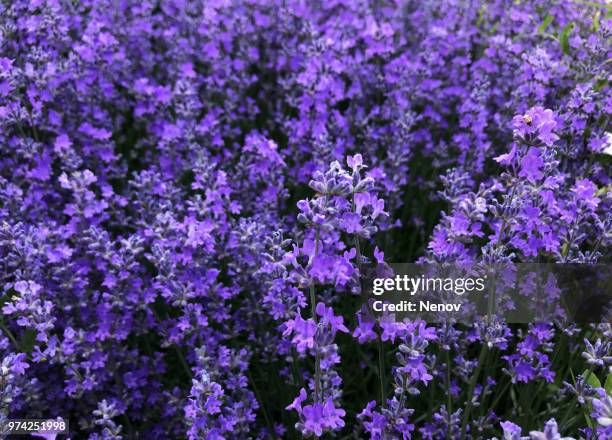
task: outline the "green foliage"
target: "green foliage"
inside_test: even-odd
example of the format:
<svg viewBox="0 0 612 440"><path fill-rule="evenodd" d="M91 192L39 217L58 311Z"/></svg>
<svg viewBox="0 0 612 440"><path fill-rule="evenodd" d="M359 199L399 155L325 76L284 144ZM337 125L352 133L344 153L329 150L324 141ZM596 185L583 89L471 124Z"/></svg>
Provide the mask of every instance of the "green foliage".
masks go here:
<svg viewBox="0 0 612 440"><path fill-rule="evenodd" d="M570 51L569 36L574 28L574 24L570 22L562 29L559 35L558 39L562 50L565 55L569 55Z"/></svg>
<svg viewBox="0 0 612 440"><path fill-rule="evenodd" d="M36 330L28 328L23 333L19 341L19 346L22 352L29 354L31 353L36 343L36 338L37 334Z"/></svg>
<svg viewBox="0 0 612 440"><path fill-rule="evenodd" d="M552 22L553 20L553 16L549 14L545 17L545 18L541 25L538 27L537 32L539 34L543 34L544 32Z"/></svg>
<svg viewBox="0 0 612 440"><path fill-rule="evenodd" d="M612 395L612 373L609 373L607 376L604 386L604 388L606 392L608 395Z"/></svg>
<svg viewBox="0 0 612 440"><path fill-rule="evenodd" d="M588 384L592 387L597 388L601 388L601 383L597 376L590 370L589 371L588 369L583 372L582 376Z"/></svg>

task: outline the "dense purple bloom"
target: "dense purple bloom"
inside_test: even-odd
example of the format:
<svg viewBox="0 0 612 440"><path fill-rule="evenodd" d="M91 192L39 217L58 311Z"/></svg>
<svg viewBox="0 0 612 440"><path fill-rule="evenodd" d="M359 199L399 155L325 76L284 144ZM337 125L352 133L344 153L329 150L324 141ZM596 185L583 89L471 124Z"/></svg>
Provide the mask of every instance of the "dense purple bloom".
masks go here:
<svg viewBox="0 0 612 440"><path fill-rule="evenodd" d="M527 111L524 115L518 115L513 118L514 133L516 137L528 143L533 139L537 139L545 145L550 146L559 138L554 132L556 124L552 110L541 107L533 107Z"/></svg>
<svg viewBox="0 0 612 440"><path fill-rule="evenodd" d="M525 437L521 437L521 433L522 431L520 427L512 422L507 421L500 424L504 435L503 440L520 440Z"/></svg>
<svg viewBox="0 0 612 440"><path fill-rule="evenodd" d="M605 390L599 389L599 395L597 398L593 398L591 402L593 410L593 414L592 415L598 425L597 429L597 433L604 438L612 435L612 396L608 395Z"/></svg>
<svg viewBox="0 0 612 440"><path fill-rule="evenodd" d="M302 406L302 402L306 399L306 393L304 389L301 389L300 394L287 409L291 409L296 410L301 420L298 424L298 427L306 437L313 434L319 438L325 430L336 430L344 426L344 422L342 418L345 414L344 410L335 407L330 397L325 403L318 403Z"/></svg>
<svg viewBox="0 0 612 440"><path fill-rule="evenodd" d="M382 439L415 437L477 439L501 435L499 420L538 414L530 427L579 404L591 419L549 421L533 438L560 439L559 430L609 435L610 397L574 372L588 368L603 384L611 362L611 325L559 328L550 322L515 328L500 319L463 326L396 320L392 314L377 320L363 300L362 277L369 266L391 261L472 263L533 262L590 264L609 261L612 241L610 46L610 8L600 2L413 0L399 2L268 0L203 1L99 0L13 0L0 6L0 418L67 417L76 439L255 438L330 436ZM547 404L519 411L503 405L524 386L537 390ZM506 438L522 438L516 424L500 424Z"/></svg>
<svg viewBox="0 0 612 440"><path fill-rule="evenodd" d="M573 440L573 437L562 437L560 433L559 435L557 423L553 418L545 423L544 430L542 431L531 431L529 434L531 440Z"/></svg>
<svg viewBox="0 0 612 440"><path fill-rule="evenodd" d="M606 342L599 339L593 344L586 339L584 340L585 346L585 351L581 354L589 365L603 367L612 364L612 341L608 341Z"/></svg>
<svg viewBox="0 0 612 440"><path fill-rule="evenodd" d="M503 439L506 440L573 440L573 437L562 437L559 433L557 423L554 419L551 419L546 422L543 431L530 431L529 436L521 436L522 429L514 423L508 421L501 423L501 425L504 435Z"/></svg>

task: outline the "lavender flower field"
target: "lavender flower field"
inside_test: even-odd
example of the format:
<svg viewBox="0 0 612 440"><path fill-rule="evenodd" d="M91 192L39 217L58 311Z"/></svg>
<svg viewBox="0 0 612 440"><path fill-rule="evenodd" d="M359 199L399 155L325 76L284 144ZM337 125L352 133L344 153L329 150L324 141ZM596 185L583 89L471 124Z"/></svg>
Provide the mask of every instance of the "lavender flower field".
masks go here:
<svg viewBox="0 0 612 440"><path fill-rule="evenodd" d="M374 317L362 290L364 267L389 263L484 265L524 263L591 266L612 264L612 3L606 0L4 0L0 10L0 438L94 439L406 439L515 440L612 439L612 303L597 322L538 321L514 324L499 317L460 323ZM59 419L69 422L69 433L34 432L18 437L7 428L9 419Z"/></svg>

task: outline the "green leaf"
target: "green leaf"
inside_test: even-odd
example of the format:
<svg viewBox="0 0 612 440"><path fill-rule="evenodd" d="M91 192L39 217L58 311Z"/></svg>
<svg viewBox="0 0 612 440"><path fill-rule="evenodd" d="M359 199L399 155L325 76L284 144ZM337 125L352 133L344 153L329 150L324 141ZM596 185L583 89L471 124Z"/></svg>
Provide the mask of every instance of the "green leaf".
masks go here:
<svg viewBox="0 0 612 440"><path fill-rule="evenodd" d="M604 388L605 389L607 394L612 396L612 373L609 373L607 376L605 383Z"/></svg>
<svg viewBox="0 0 612 440"><path fill-rule="evenodd" d="M31 353L36 343L36 338L37 334L36 330L28 328L24 332L19 342L19 345L22 352L27 353Z"/></svg>
<svg viewBox="0 0 612 440"><path fill-rule="evenodd" d="M559 35L559 42L562 50L565 55L569 55L570 52L569 35L573 29L574 28L574 24L570 22L562 29Z"/></svg>
<svg viewBox="0 0 612 440"><path fill-rule="evenodd" d="M11 299L9 295L4 295L0 297L0 316L3 316L1 310L5 304L11 301Z"/></svg>
<svg viewBox="0 0 612 440"><path fill-rule="evenodd" d="M552 22L553 20L553 16L549 14L545 17L545 18L541 25L537 28L537 33L540 34L544 33L544 32Z"/></svg>
<svg viewBox="0 0 612 440"><path fill-rule="evenodd" d="M477 21L477 25L480 25L484 21L486 12L487 12L487 3L483 4L478 13L479 17Z"/></svg>
<svg viewBox="0 0 612 440"><path fill-rule="evenodd" d="M608 82L607 78L601 78L597 80L593 88L594 91L600 91Z"/></svg>
<svg viewBox="0 0 612 440"><path fill-rule="evenodd" d="M597 388L602 388L601 383L600 381L594 373L587 369L587 370L584 371L582 375L586 382L592 387Z"/></svg>
<svg viewBox="0 0 612 440"><path fill-rule="evenodd" d="M594 14L592 22L592 28L595 32L599 31L600 25L600 11L598 11Z"/></svg>
<svg viewBox="0 0 612 440"><path fill-rule="evenodd" d="M612 191L612 185L608 185L598 189L598 190L595 195L597 197L601 197L606 195L607 193Z"/></svg>
<svg viewBox="0 0 612 440"><path fill-rule="evenodd" d="M574 0L578 3L600 9L604 9L608 11L612 12L612 5L606 4L604 1L604 3L592 1L582 0Z"/></svg>
<svg viewBox="0 0 612 440"><path fill-rule="evenodd" d="M595 425L592 419L587 413L583 413L588 427L591 429L594 429Z"/></svg>

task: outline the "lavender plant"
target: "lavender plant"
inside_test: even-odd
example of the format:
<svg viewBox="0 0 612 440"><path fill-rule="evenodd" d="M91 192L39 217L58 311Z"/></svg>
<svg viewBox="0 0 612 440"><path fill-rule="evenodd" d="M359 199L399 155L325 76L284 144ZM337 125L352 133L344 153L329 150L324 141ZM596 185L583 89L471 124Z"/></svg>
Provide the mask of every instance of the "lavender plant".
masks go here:
<svg viewBox="0 0 612 440"><path fill-rule="evenodd" d="M609 264L612 229L610 93L611 6L604 1L441 0L437 1L160 0L14 0L0 5L0 418L62 418L70 421L70 438L110 439L337 438L408 439L612 439L612 331L609 323L562 326L553 321L514 326L500 320L460 325L377 319L365 301L361 282L366 266L390 262Z"/></svg>

